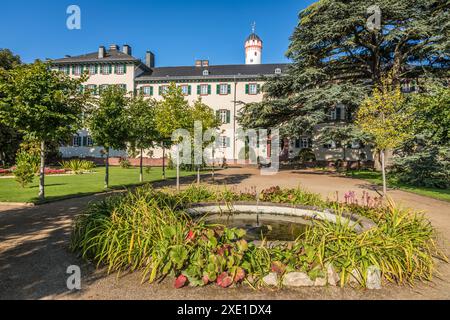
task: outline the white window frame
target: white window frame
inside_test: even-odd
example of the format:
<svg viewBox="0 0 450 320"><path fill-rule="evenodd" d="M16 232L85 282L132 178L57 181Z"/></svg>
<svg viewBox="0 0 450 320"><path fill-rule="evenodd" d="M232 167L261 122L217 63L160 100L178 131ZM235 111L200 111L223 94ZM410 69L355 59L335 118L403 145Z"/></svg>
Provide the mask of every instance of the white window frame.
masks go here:
<svg viewBox="0 0 450 320"><path fill-rule="evenodd" d="M279 75L279 74L283 73L282 72L281 68L276 68L275 70L275 74Z"/></svg>
<svg viewBox="0 0 450 320"><path fill-rule="evenodd" d="M228 110L224 109L220 109L219 112L219 120L220 120L222 124L227 124L227 120Z"/></svg>
<svg viewBox="0 0 450 320"><path fill-rule="evenodd" d="M144 96L151 96L151 86L143 86L142 88L142 92Z"/></svg>
<svg viewBox="0 0 450 320"><path fill-rule="evenodd" d="M256 83L250 83L249 86L249 95L257 95L258 93L258 84Z"/></svg>
<svg viewBox="0 0 450 320"><path fill-rule="evenodd" d="M87 137L87 142L86 140L87 145L85 146L92 147L93 145L93 140L91 136L89 134Z"/></svg>
<svg viewBox="0 0 450 320"><path fill-rule="evenodd" d="M110 66L108 65L101 65L101 74L104 75L110 75Z"/></svg>
<svg viewBox="0 0 450 320"><path fill-rule="evenodd" d="M117 75L121 75L125 74L125 66L121 64L117 65L116 64L115 70Z"/></svg>
<svg viewBox="0 0 450 320"><path fill-rule="evenodd" d="M72 143L73 141L72 145L73 143L73 147L79 147L82 145L78 143L80 136L78 135L74 135L73 138Z"/></svg>
<svg viewBox="0 0 450 320"><path fill-rule="evenodd" d="M220 84L219 87L219 94L222 95L227 95L228 93L228 89L229 85L227 84Z"/></svg>
<svg viewBox="0 0 450 320"><path fill-rule="evenodd" d="M200 95L204 96L208 95L208 93L209 85L207 84L201 84L200 87Z"/></svg>
<svg viewBox="0 0 450 320"><path fill-rule="evenodd" d="M88 67L89 73L90 75L94 75L96 72L96 67L95 65L91 65Z"/></svg>
<svg viewBox="0 0 450 320"><path fill-rule="evenodd" d="M188 96L189 94L189 85L181 85L180 87L182 92L184 96Z"/></svg>
<svg viewBox="0 0 450 320"><path fill-rule="evenodd" d="M81 75L81 71L82 69L80 65L76 65L75 67L74 65L74 75L78 76Z"/></svg>

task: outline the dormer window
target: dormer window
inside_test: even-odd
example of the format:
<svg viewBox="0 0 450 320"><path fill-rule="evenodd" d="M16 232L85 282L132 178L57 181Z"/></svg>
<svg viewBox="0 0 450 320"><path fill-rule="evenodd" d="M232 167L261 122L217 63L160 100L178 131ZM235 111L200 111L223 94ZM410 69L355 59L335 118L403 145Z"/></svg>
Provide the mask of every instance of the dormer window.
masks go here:
<svg viewBox="0 0 450 320"><path fill-rule="evenodd" d="M283 73L282 72L281 68L276 68L275 70L275 74L279 75L279 74Z"/></svg>
<svg viewBox="0 0 450 320"><path fill-rule="evenodd" d="M204 70L203 72L203 76L208 76L209 75L209 71L208 70Z"/></svg>

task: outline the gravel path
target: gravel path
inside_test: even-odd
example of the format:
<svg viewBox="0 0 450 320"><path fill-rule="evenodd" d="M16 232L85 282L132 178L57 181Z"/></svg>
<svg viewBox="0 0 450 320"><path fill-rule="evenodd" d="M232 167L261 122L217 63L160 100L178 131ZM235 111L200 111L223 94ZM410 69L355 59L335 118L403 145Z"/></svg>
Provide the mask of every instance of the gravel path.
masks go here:
<svg viewBox="0 0 450 320"><path fill-rule="evenodd" d="M116 275L106 275L103 270L98 271L91 265L84 263L75 255L68 251L71 224L75 216L83 210L88 202L101 199L105 195L96 195L87 197L66 200L29 208L6 206L0 206L0 299L178 299L182 300L215 299L360 299L450 299L450 264L438 262L439 276L429 283L419 284L413 288L388 285L381 290L374 291L333 288L306 288L294 290L268 290L255 291L244 287L222 290L211 285L205 288L187 288L179 290L172 289L172 280L167 280L157 284L140 284L140 274ZM232 185L242 190L252 187L260 189L276 185L284 187L296 187L300 185L304 188L321 194L325 197L335 197L336 190L342 199L345 192L352 190L360 193L365 190L376 196L378 191L370 184L360 180L345 178L327 174L319 174L307 171L283 171L274 176L261 176L257 169L228 169L216 174L216 182ZM445 244L446 252L450 255L448 243L450 231L450 203L432 199L393 189L390 194L395 201L401 205L425 211L427 216L440 233ZM66 268L71 265L80 265L82 270L82 290L78 292L70 292L66 286ZM193 178L186 178L184 183L190 183Z"/></svg>

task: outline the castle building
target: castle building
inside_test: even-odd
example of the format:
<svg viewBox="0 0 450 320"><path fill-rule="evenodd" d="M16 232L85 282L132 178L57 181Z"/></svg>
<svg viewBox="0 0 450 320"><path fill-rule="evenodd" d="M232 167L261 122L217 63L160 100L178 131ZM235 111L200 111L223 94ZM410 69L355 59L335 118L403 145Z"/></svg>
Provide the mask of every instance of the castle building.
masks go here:
<svg viewBox="0 0 450 320"><path fill-rule="evenodd" d="M53 68L74 77L78 77L87 71L89 78L83 86L98 94L109 85L119 85L131 93L140 91L146 96L161 100L170 83L175 82L182 90L188 101L192 103L201 97L203 102L214 110L221 121L220 136L216 146L216 158L221 160L225 157L229 163L243 158L242 153L245 149L245 141L238 136L239 125L236 118L239 111L245 104L262 101L263 97L261 88L268 78L282 76L289 64L262 64L263 41L253 30L245 42L245 64L229 65L213 65L207 60L198 60L191 66L159 67L155 66L155 56L151 51L146 51L145 62L132 56L132 48L128 45L123 45L121 49L116 45L111 45L108 49L101 45L96 52L74 57L70 56L52 61ZM95 145L86 128L78 132L67 146L62 146L60 150L64 158L80 157L85 158L101 158L103 147ZM298 154L301 149L313 147L311 137L304 136L287 142L279 153L286 157ZM341 150L330 142L330 145L314 147L317 160L329 160L341 158ZM345 119L344 107L339 106L330 115L331 120ZM346 156L350 160L359 160L361 151L356 147L347 150ZM110 157L127 157L127 150L111 150ZM258 146L256 156L265 156L270 152L268 146ZM162 159L161 150L154 149L152 159Z"/></svg>

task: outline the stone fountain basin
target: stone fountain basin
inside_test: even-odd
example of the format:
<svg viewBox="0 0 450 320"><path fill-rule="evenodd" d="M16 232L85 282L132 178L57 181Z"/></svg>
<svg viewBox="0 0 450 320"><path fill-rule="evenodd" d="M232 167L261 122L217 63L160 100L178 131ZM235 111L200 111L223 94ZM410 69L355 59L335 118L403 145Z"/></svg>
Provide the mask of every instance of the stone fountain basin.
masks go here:
<svg viewBox="0 0 450 320"><path fill-rule="evenodd" d="M351 213L342 213L338 214L329 209L324 210L318 208L298 205L282 204L263 202L241 202L227 203L224 202L220 203L201 203L193 204L185 211L194 218L202 217L206 215L227 214L241 214L241 213L258 215L263 213L265 217L271 216L279 221L294 222L292 218L302 218L308 220L327 220L336 223L340 220L342 223L346 223L358 233L362 233L378 226L370 219Z"/></svg>

